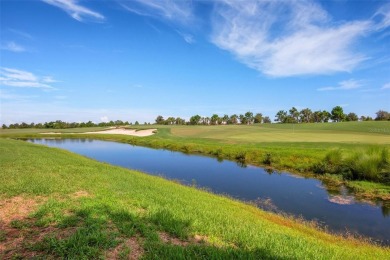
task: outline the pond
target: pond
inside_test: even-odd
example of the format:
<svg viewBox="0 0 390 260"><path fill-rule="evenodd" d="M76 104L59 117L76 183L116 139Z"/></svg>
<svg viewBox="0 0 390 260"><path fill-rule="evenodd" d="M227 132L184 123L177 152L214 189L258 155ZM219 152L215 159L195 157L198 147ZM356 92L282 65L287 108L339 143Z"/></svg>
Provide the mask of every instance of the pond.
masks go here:
<svg viewBox="0 0 390 260"><path fill-rule="evenodd" d="M314 220L325 226L332 232L343 233L347 232L359 234L370 238L383 244L390 245L390 225L389 208L379 202L377 203L357 201L345 188L339 190L329 189L319 180L311 178L303 178L299 176L287 173L276 173L259 167L249 166L243 166L231 161L223 161L208 157L154 149L113 142L88 139L31 139L30 142L64 149L107 163L141 171L153 175L157 175L169 179L173 179L187 185L192 185L210 190L215 193L224 194L245 201L252 201L262 208L267 210L301 216L306 220Z"/></svg>

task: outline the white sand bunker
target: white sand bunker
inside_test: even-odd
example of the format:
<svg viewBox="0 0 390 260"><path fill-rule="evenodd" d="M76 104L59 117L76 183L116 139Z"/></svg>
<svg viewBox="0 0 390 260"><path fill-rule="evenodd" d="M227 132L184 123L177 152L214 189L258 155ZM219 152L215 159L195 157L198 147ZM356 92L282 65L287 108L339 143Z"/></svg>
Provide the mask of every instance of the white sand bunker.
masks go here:
<svg viewBox="0 0 390 260"><path fill-rule="evenodd" d="M100 131L89 132L77 133L64 133L65 134L108 134L127 135L136 136L141 137L150 136L156 133L157 129L149 129L141 130L127 129L119 128L117 129L111 129ZM57 134L63 134L63 133L53 132L46 132L44 133L39 133L42 134L46 134L50 135Z"/></svg>
<svg viewBox="0 0 390 260"><path fill-rule="evenodd" d="M83 134L113 134L126 135L137 136L141 137L153 135L157 129L153 129L139 130L137 131L133 129L125 129L119 128L121 129L111 129L102 131L90 132L86 132Z"/></svg>

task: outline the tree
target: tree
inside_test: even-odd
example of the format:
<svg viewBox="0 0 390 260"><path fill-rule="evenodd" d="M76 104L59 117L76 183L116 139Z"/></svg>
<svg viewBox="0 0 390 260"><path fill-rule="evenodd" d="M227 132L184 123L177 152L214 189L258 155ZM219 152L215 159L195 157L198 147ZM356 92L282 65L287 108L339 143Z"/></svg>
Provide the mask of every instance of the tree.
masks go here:
<svg viewBox="0 0 390 260"><path fill-rule="evenodd" d="M245 117L247 125L248 124L253 124L254 119L253 114L253 113L249 111L245 113Z"/></svg>
<svg viewBox="0 0 390 260"><path fill-rule="evenodd" d="M254 117L254 123L262 123L263 119L263 115L261 113L257 113Z"/></svg>
<svg viewBox="0 0 390 260"><path fill-rule="evenodd" d="M194 115L196 116L192 116L190 119L190 124L193 125L198 125L201 118L199 115Z"/></svg>
<svg viewBox="0 0 390 260"><path fill-rule="evenodd" d="M278 111L275 117L275 121L282 123L285 123L287 118L287 112L283 110L279 110L281 111Z"/></svg>
<svg viewBox="0 0 390 260"><path fill-rule="evenodd" d="M294 107L292 107L289 111L291 119L290 118L289 123L298 123L299 121L299 111Z"/></svg>
<svg viewBox="0 0 390 260"><path fill-rule="evenodd" d="M156 124L164 124L165 121L163 117L164 116L158 115L156 119L155 120Z"/></svg>
<svg viewBox="0 0 390 260"><path fill-rule="evenodd" d="M219 116L217 114L213 114L210 119L211 125L217 125L218 124Z"/></svg>
<svg viewBox="0 0 390 260"><path fill-rule="evenodd" d="M137 121L135 121L134 125L139 125L139 122Z"/></svg>
<svg viewBox="0 0 390 260"><path fill-rule="evenodd" d="M119 126L124 124L125 123L121 120L116 120L115 123L115 125Z"/></svg>
<svg viewBox="0 0 390 260"><path fill-rule="evenodd" d="M343 111L343 108L341 106L337 106L333 108L331 112L331 119L335 122L339 122L344 121L345 117L345 115Z"/></svg>
<svg viewBox="0 0 390 260"><path fill-rule="evenodd" d="M222 122L223 124L227 124L229 120L229 117L226 113L222 118Z"/></svg>
<svg viewBox="0 0 390 260"><path fill-rule="evenodd" d="M358 121L358 117L357 114L356 114L352 112L350 113L346 116L346 121Z"/></svg>
<svg viewBox="0 0 390 260"><path fill-rule="evenodd" d="M267 116L265 116L263 120L263 123L267 124L265 123L271 123L271 119Z"/></svg>
<svg viewBox="0 0 390 260"><path fill-rule="evenodd" d="M300 114L300 121L303 122L308 123L312 121L312 117L313 113L312 112L309 108L304 108L306 109L302 109L299 114Z"/></svg>
<svg viewBox="0 0 390 260"><path fill-rule="evenodd" d="M165 120L164 124L167 125L173 125L175 122L175 118L173 117L169 117Z"/></svg>
<svg viewBox="0 0 390 260"><path fill-rule="evenodd" d="M378 110L380 111L376 112L376 116L377 115L375 119L376 121L389 120L390 120L390 113L386 111L382 110Z"/></svg>
<svg viewBox="0 0 390 260"><path fill-rule="evenodd" d="M96 125L92 122L92 121L88 121L86 124L86 127L92 127Z"/></svg>
<svg viewBox="0 0 390 260"><path fill-rule="evenodd" d="M362 121L372 121L373 120L372 117L368 116L367 117L365 116L361 116L359 120Z"/></svg>
<svg viewBox="0 0 390 260"><path fill-rule="evenodd" d="M247 121L245 116L241 114L239 116L240 124L247 124Z"/></svg>
<svg viewBox="0 0 390 260"><path fill-rule="evenodd" d="M322 112L322 120L320 121L324 122L328 122L331 118L331 115L328 111L324 110Z"/></svg>
<svg viewBox="0 0 390 260"><path fill-rule="evenodd" d="M185 124L185 120L179 117L178 116L175 120L176 125L184 125Z"/></svg>
<svg viewBox="0 0 390 260"><path fill-rule="evenodd" d="M231 115L228 121L228 124L237 124L238 122L238 116L236 114L232 114L234 115Z"/></svg>
<svg viewBox="0 0 390 260"><path fill-rule="evenodd" d="M312 118L313 122L318 123L322 122L322 111L316 111L312 114Z"/></svg>
<svg viewBox="0 0 390 260"><path fill-rule="evenodd" d="M7 125L3 124L2 127L2 129L7 129L8 128Z"/></svg>

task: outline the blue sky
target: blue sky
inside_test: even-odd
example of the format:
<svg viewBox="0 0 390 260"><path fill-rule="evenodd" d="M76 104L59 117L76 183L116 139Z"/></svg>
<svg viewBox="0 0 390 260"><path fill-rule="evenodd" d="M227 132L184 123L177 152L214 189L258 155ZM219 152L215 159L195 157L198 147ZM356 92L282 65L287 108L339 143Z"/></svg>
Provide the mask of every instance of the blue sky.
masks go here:
<svg viewBox="0 0 390 260"><path fill-rule="evenodd" d="M390 3L386 1L363 0L359 1L338 0L330 1L303 0L299 1L240 1L220 0L216 1L122 0L97 0L93 1L71 0L0 0L0 109L0 123L41 122L54 120L99 122L119 119L128 121L153 122L157 115L188 118L196 113L205 116L252 112L273 117L279 109L287 110L292 107L330 110L340 104L346 112L374 116L379 109L390 110Z"/></svg>

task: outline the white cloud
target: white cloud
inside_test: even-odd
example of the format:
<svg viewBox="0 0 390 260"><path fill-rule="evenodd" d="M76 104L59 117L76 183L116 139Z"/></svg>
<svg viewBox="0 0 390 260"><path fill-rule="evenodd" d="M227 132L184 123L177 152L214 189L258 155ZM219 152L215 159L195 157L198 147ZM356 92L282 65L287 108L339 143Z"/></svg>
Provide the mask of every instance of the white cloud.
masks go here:
<svg viewBox="0 0 390 260"><path fill-rule="evenodd" d="M44 76L43 78L42 76L42 81L46 83L54 83L59 81L56 80L52 78L54 77L49 76Z"/></svg>
<svg viewBox="0 0 390 260"><path fill-rule="evenodd" d="M353 80L355 79L350 79L348 80L347 80L339 82L340 89L347 90L359 88L362 86L362 82L361 81Z"/></svg>
<svg viewBox="0 0 390 260"><path fill-rule="evenodd" d="M109 118L107 116L103 116L100 118L101 122L109 122Z"/></svg>
<svg viewBox="0 0 390 260"><path fill-rule="evenodd" d="M27 50L24 47L12 41L10 42L8 42L1 46L1 49L10 51L15 52L24 52Z"/></svg>
<svg viewBox="0 0 390 260"><path fill-rule="evenodd" d="M177 32L183 39L183 40L189 44L191 44L195 43L195 40L193 35L187 33L183 33L183 32L177 30Z"/></svg>
<svg viewBox="0 0 390 260"><path fill-rule="evenodd" d="M386 4L384 5L378 9L374 16L374 18L379 18L379 20L377 23L375 27L375 29L380 30L390 27L390 4Z"/></svg>
<svg viewBox="0 0 390 260"><path fill-rule="evenodd" d="M81 22L82 21L86 18L91 18L98 21L102 21L106 18L105 17L99 13L91 10L83 6L79 5L77 0L41 0L46 3L57 7L63 10L68 13L71 17Z"/></svg>
<svg viewBox="0 0 390 260"><path fill-rule="evenodd" d="M16 69L8 68L1 68L0 71L0 85L15 87L39 88L46 89L55 89L55 88L45 83L49 83L48 82L44 80L48 78L53 79L50 77L46 76L41 78L37 76L30 72Z"/></svg>
<svg viewBox="0 0 390 260"><path fill-rule="evenodd" d="M127 10L136 14L144 16L148 16L156 18L162 18L171 21L179 22L180 23L185 24L189 22L193 19L192 6L191 1L185 0L180 1L168 0L143 0L123 1L119 1L123 7Z"/></svg>
<svg viewBox="0 0 390 260"><path fill-rule="evenodd" d="M324 91L341 90L350 90L359 88L363 86L362 81L351 79L343 81L341 81L339 82L337 87L331 87L333 86L319 88L316 90L320 91Z"/></svg>
<svg viewBox="0 0 390 260"><path fill-rule="evenodd" d="M359 37L368 32L371 25L371 21L358 21L334 25L326 12L317 4L309 0L299 1L235 1L225 0L216 5L212 24L213 28L212 41L217 46L234 54L239 61L267 75L278 77L299 75L326 74L343 71L350 71L366 58L365 56L351 51L351 47Z"/></svg>
<svg viewBox="0 0 390 260"><path fill-rule="evenodd" d="M389 82L385 84L384 84L381 89L382 90L386 89L390 89L390 82Z"/></svg>

